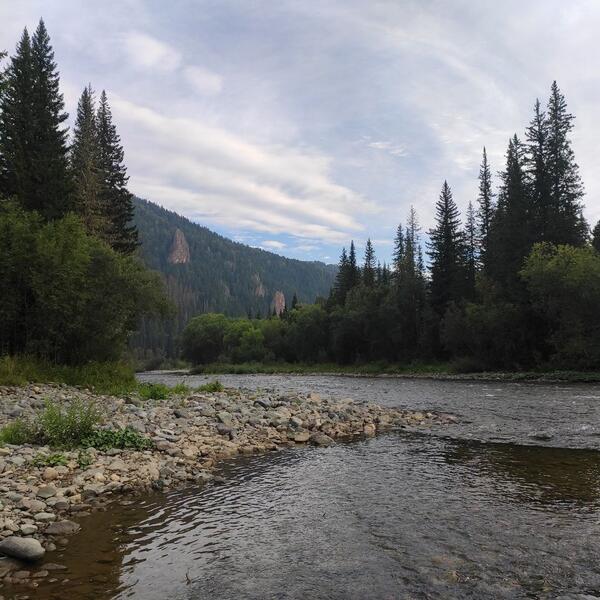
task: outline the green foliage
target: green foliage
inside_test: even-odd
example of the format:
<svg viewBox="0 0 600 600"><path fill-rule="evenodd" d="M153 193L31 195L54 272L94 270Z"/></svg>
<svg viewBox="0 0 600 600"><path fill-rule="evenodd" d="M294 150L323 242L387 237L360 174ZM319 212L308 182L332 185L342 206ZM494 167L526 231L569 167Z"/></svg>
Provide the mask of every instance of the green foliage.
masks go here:
<svg viewBox="0 0 600 600"><path fill-rule="evenodd" d="M0 356L0 385L25 385L29 383L55 382L76 386L84 386L100 393L119 395L127 393L137 388L134 371L129 365L123 362L113 362L103 363L93 362L77 366L58 365L47 361L25 356Z"/></svg>
<svg viewBox="0 0 600 600"><path fill-rule="evenodd" d="M128 449L141 451L151 449L154 445L152 440L133 429L128 427L119 429L97 429L81 440L81 445L85 447L92 447L98 450L104 451L115 448L118 449Z"/></svg>
<svg viewBox="0 0 600 600"><path fill-rule="evenodd" d="M145 400L166 400L171 394L173 390L164 384L156 383L141 383L138 387L138 392L141 398Z"/></svg>
<svg viewBox="0 0 600 600"><path fill-rule="evenodd" d="M94 461L92 454L86 449L82 450L79 450L77 456L77 463L79 468L83 470L88 468Z"/></svg>
<svg viewBox="0 0 600 600"><path fill-rule="evenodd" d="M32 443L35 439L37 434L37 429L30 423L22 419L18 419L9 423L0 429L0 444L7 444L20 445L28 443Z"/></svg>
<svg viewBox="0 0 600 600"><path fill-rule="evenodd" d="M107 361L119 358L131 333L136 328L139 316L146 314L165 314L169 308L158 276L148 271L134 258L120 255L95 238L88 235L80 221L73 215L45 224L34 213L27 213L10 206L0 207L0 278L13 293L0 295L0 351L12 354L29 354L62 363L80 364L93 360Z"/></svg>
<svg viewBox="0 0 600 600"><path fill-rule="evenodd" d="M47 401L44 411L37 418L36 424L38 431L38 437L41 443L45 443L52 446L69 448L78 446L84 438L90 436L101 419L100 411L94 402L86 402L79 400L74 400L64 406L52 401Z"/></svg>
<svg viewBox="0 0 600 600"><path fill-rule="evenodd" d="M33 464L39 467L48 467L63 466L67 465L68 461L67 457L61 453L55 453L48 455L40 453L35 456L33 460Z"/></svg>
<svg viewBox="0 0 600 600"><path fill-rule="evenodd" d="M214 380L198 387L197 390L199 392L213 393L217 392L221 392L225 389L222 383L218 380Z"/></svg>

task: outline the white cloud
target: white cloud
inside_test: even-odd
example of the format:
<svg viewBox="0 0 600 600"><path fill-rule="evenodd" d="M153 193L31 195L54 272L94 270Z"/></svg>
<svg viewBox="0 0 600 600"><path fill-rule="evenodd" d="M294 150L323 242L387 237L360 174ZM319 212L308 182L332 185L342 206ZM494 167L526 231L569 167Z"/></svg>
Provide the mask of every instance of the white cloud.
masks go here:
<svg viewBox="0 0 600 600"><path fill-rule="evenodd" d="M132 191L191 217L224 225L232 229L247 229L274 234L286 233L294 236L338 243L346 239L349 232L363 229L360 215L377 209L359 194L335 182L331 175L331 158L315 151L276 144L261 144L249 141L224 129L196 120L168 116L114 96L113 108L127 143L127 153Z"/></svg>
<svg viewBox="0 0 600 600"><path fill-rule="evenodd" d="M400 144L395 144L390 141L375 141L367 144L369 148L383 151L393 156L398 157L404 157L408 155L407 150L405 146Z"/></svg>
<svg viewBox="0 0 600 600"><path fill-rule="evenodd" d="M217 94L221 92L223 85L223 80L221 76L205 68L197 66L186 66L183 70L183 74L190 85L199 93L209 95Z"/></svg>
<svg viewBox="0 0 600 600"><path fill-rule="evenodd" d="M264 240L260 246L272 249L282 249L286 247L286 244L280 241L274 240Z"/></svg>
<svg viewBox="0 0 600 600"><path fill-rule="evenodd" d="M181 64L181 55L176 49L164 42L144 33L136 31L131 31L125 35L124 42L125 49L132 64L137 67L148 69L154 69L167 72L176 70Z"/></svg>

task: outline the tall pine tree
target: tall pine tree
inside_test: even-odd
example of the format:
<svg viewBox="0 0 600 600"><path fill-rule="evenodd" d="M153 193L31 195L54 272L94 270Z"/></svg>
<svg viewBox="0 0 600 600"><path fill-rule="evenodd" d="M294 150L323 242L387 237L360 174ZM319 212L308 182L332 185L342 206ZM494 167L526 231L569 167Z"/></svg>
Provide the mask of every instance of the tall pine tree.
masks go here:
<svg viewBox="0 0 600 600"><path fill-rule="evenodd" d="M477 227L475 211L472 202L469 202L466 213L464 232L464 237L466 277L466 293L469 298L474 298L475 294L475 284L478 260L479 260L478 247Z"/></svg>
<svg viewBox="0 0 600 600"><path fill-rule="evenodd" d="M109 242L108 234L110 227L105 208L103 194L103 176L93 91L89 84L83 91L78 103L73 142L71 149L71 167L73 176L75 208L89 232Z"/></svg>
<svg viewBox="0 0 600 600"><path fill-rule="evenodd" d="M67 117L62 96L59 89L59 77L49 37L44 24L41 19L32 39L25 29L6 73L5 90L0 103L0 190L4 195L15 197L27 210L36 210L47 219L59 218L71 209L71 189L67 160L67 129L62 126Z"/></svg>
<svg viewBox="0 0 600 600"><path fill-rule="evenodd" d="M494 195L492 191L492 178L487 156L486 148L484 146L482 162L479 173L479 180L478 209L476 214L477 234L477 244L479 252L479 258L484 265L487 248L489 232L494 210Z"/></svg>
<svg viewBox="0 0 600 600"><path fill-rule="evenodd" d="M105 91L100 95L100 101L96 117L99 154L102 178L102 205L105 211L108 226L107 237L109 242L114 249L125 254L132 253L138 245L138 231L132 222L134 211L132 195L127 188L128 178L124 161L124 153L119 136L115 127Z"/></svg>
<svg viewBox="0 0 600 600"><path fill-rule="evenodd" d="M600 252L600 221L598 221L592 232L592 243L593 249L594 247L596 251Z"/></svg>
<svg viewBox="0 0 600 600"><path fill-rule="evenodd" d="M436 226L429 231L430 241L428 249L431 265L431 299L432 307L439 315L443 315L451 302L460 300L464 297L465 287L464 240L461 228L459 212L454 200L449 186L445 180L436 207Z"/></svg>
<svg viewBox="0 0 600 600"><path fill-rule="evenodd" d="M375 284L376 266L376 259L374 250L370 238L367 241L365 249L364 262L362 272L362 281L367 287L371 287Z"/></svg>

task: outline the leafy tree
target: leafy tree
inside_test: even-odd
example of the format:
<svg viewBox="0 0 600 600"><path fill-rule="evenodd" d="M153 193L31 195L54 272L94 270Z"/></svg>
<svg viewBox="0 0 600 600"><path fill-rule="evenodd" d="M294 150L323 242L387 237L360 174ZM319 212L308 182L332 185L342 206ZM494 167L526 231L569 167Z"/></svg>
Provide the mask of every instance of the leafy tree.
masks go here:
<svg viewBox="0 0 600 600"><path fill-rule="evenodd" d="M220 357L224 350L224 337L226 333L228 323L227 319L224 315L220 314L207 313L193 318L186 327L182 335L182 356L193 363L198 364L215 362Z"/></svg>
<svg viewBox="0 0 600 600"><path fill-rule="evenodd" d="M492 191L492 181L491 170L488 162L486 149L484 146L483 151L483 156L479 174L479 184L478 207L476 215L477 231L477 244L481 261L485 264L485 258L487 250L489 233L494 212L494 195Z"/></svg>
<svg viewBox="0 0 600 600"><path fill-rule="evenodd" d="M374 250L370 239L368 239L366 244L362 274L363 283L368 287L372 287L375 282L376 267L375 264L376 259Z"/></svg>
<svg viewBox="0 0 600 600"><path fill-rule="evenodd" d="M112 119L112 115L108 102L106 92L102 91L96 117L99 152L99 157L102 179L102 205L106 214L108 225L107 238L113 249L126 254L132 253L139 246L137 229L133 221L134 210L132 194L127 189L128 178L126 168L124 164L124 153L118 133Z"/></svg>
<svg viewBox="0 0 600 600"><path fill-rule="evenodd" d="M67 130L62 126L67 117L64 108L63 98L59 90L59 77L54 59L54 55L44 23L41 19L33 38L24 30L6 74L5 88L0 104L0 192L9 197L14 196L27 210L37 210L47 219L59 218L70 209L70 195L71 189L67 165Z"/></svg>
<svg viewBox="0 0 600 600"><path fill-rule="evenodd" d="M460 224L459 211L453 199L450 188L445 180L436 207L436 226L429 231L430 241L428 248L431 264L431 302L434 309L439 315L443 315L451 302L458 301L464 297L465 287L464 238Z"/></svg>
<svg viewBox="0 0 600 600"><path fill-rule="evenodd" d="M109 224L103 200L103 176L93 90L89 84L83 91L78 103L77 114L74 130L74 138L71 150L70 162L73 176L75 208L87 229L90 233L108 241L108 234Z"/></svg>

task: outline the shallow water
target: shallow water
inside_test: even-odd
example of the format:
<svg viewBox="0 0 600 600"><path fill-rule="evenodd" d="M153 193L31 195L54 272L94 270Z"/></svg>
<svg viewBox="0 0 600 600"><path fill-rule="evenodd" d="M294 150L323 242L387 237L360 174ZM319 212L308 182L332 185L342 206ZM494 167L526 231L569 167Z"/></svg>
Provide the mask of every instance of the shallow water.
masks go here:
<svg viewBox="0 0 600 600"><path fill-rule="evenodd" d="M159 494L85 518L82 533L74 537L66 550L47 559L67 565L68 595L64 584L42 587L33 597L74 599L296 599L557 598L600 597L600 453L583 447L597 448L599 386L547 386L527 384L495 384L327 377L234 376L220 378L228 385L310 391L413 408L431 408L459 414L472 421L434 434L390 433L371 439L324 448L301 448L225 463L226 483ZM530 437L532 432L547 432L553 439L541 442Z"/></svg>

